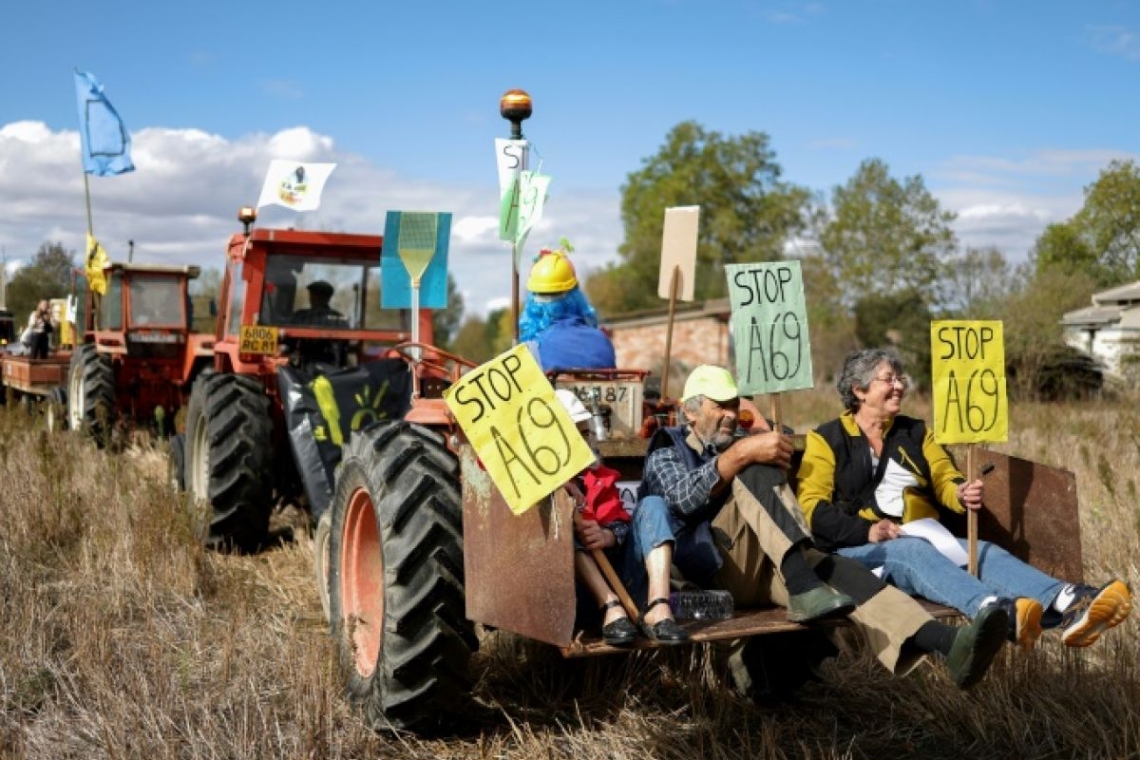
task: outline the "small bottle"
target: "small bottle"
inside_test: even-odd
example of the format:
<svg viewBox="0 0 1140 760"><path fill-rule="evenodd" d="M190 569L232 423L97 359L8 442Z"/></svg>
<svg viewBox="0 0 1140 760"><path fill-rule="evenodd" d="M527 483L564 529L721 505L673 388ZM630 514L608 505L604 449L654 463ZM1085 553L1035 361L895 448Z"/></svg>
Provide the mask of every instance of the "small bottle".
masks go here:
<svg viewBox="0 0 1140 760"><path fill-rule="evenodd" d="M734 603L730 592L722 590L688 590L675 592L670 595L670 605L675 618L685 620L722 620L732 618L734 613Z"/></svg>

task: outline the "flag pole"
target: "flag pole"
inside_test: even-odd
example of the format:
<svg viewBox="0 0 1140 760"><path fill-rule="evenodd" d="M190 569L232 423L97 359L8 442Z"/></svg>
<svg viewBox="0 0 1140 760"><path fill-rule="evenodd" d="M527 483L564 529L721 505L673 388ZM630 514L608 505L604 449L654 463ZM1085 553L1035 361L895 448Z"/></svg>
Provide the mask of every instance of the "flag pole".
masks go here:
<svg viewBox="0 0 1140 760"><path fill-rule="evenodd" d="M511 140L525 140L522 130L522 121L530 117L532 113L532 100L526 91L519 89L512 89L503 94L500 100L500 115L511 123ZM519 303L520 299L518 258L519 258L519 248L517 240L512 240L512 282L511 305L513 344L517 345L519 340ZM530 146L525 146L523 152L520 170L526 170Z"/></svg>
<svg viewBox="0 0 1140 760"><path fill-rule="evenodd" d="M670 298L669 302L664 360L662 374L661 401L668 399L669 372L671 360L671 348L675 315L675 307L677 299L681 273L679 265L675 265L671 273L670 288Z"/></svg>
<svg viewBox="0 0 1140 760"><path fill-rule="evenodd" d="M83 173L85 196L85 200L87 223L87 230L89 234L93 236L93 230L92 215L90 197L88 173L84 169Z"/></svg>

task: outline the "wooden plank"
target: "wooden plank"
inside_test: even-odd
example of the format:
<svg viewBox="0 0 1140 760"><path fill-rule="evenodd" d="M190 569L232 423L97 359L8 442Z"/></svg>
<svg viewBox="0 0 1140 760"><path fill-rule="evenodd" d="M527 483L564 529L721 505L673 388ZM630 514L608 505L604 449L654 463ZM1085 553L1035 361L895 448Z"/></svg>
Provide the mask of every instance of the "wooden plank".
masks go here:
<svg viewBox="0 0 1140 760"><path fill-rule="evenodd" d="M809 627L801 624L788 622L785 608L769 607L760 609L738 610L732 619L712 621L678 621L691 635L690 643L705 643L730 640L759 635L792 631L805 631L811 628L830 628L847 627L852 624L845 619L820 622ZM632 647L612 647L605 644L596 631L590 632L579 632L570 645L560 648L565 658L575 658L627 652L631 650L655 649L666 646L645 638L638 638ZM956 610L919 599L919 603L935 618L942 619L961 617Z"/></svg>

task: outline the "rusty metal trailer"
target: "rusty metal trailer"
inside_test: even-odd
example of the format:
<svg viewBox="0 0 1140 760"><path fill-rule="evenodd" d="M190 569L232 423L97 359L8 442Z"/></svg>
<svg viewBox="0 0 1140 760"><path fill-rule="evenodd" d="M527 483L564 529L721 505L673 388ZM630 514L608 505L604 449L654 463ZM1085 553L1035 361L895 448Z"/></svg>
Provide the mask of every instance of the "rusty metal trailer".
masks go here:
<svg viewBox="0 0 1140 760"><path fill-rule="evenodd" d="M71 356L71 351L58 351L42 359L32 359L29 355L5 354L0 358L0 374L4 387L6 403L20 405L30 413L35 412L41 402L48 402L44 413L48 415L49 428L56 428L54 422L61 421L64 401L62 390L65 384Z"/></svg>

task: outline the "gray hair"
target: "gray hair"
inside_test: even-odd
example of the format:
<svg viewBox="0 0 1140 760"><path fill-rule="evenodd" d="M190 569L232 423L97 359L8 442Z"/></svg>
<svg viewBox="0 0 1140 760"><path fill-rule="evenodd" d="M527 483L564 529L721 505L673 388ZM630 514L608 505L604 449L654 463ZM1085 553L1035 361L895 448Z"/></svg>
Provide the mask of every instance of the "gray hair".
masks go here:
<svg viewBox="0 0 1140 760"><path fill-rule="evenodd" d="M694 416L699 415L705 396L698 394L682 402L682 410Z"/></svg>
<svg viewBox="0 0 1140 760"><path fill-rule="evenodd" d="M857 410L861 403L854 393L855 388L865 391L869 388L878 367L886 362L895 374L902 377L904 373L902 361L898 354L891 349L875 348L867 348L848 355L836 383L837 388L846 409L853 412Z"/></svg>

